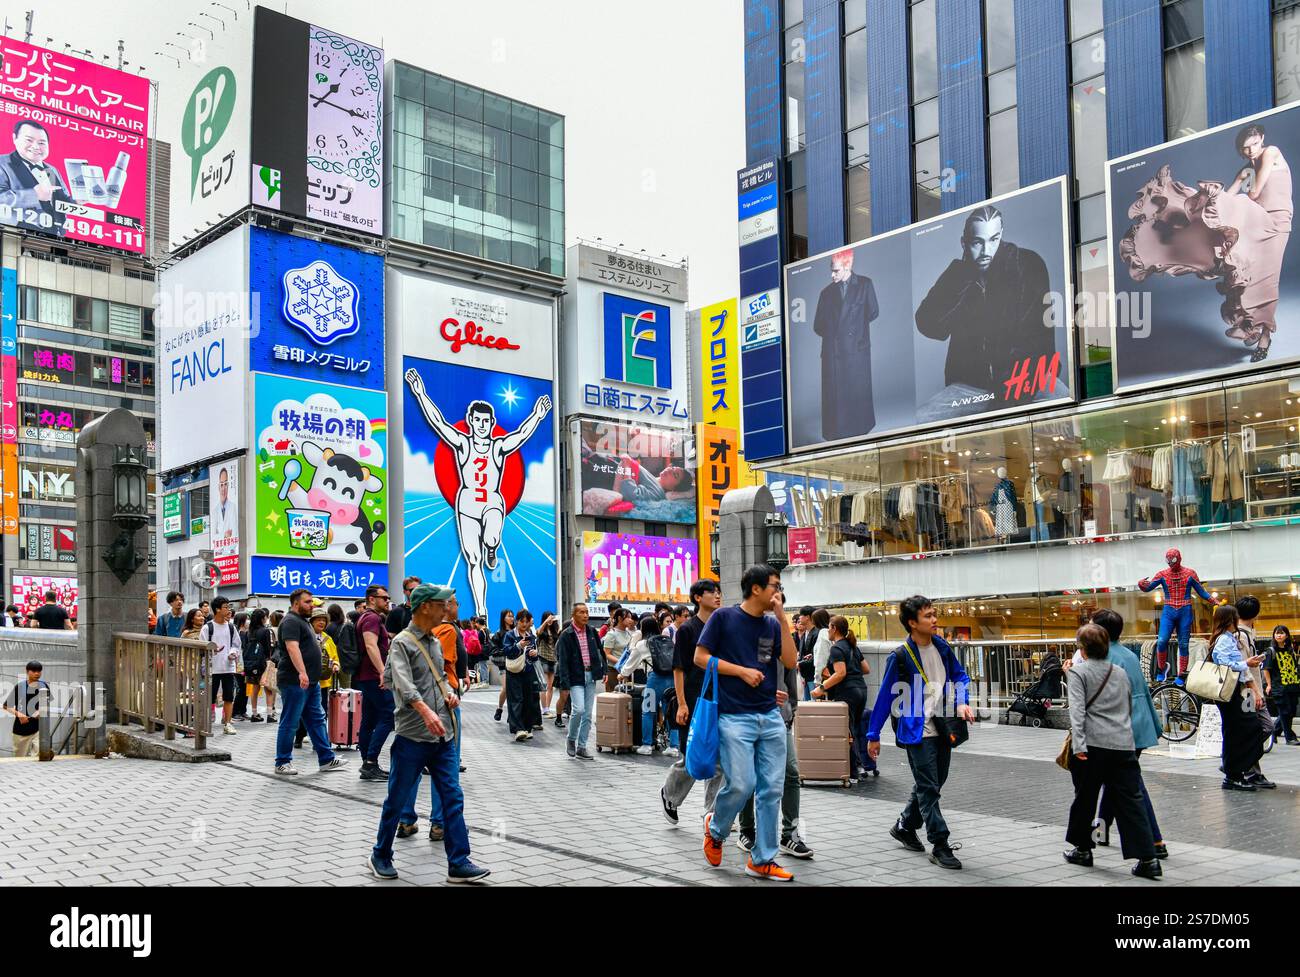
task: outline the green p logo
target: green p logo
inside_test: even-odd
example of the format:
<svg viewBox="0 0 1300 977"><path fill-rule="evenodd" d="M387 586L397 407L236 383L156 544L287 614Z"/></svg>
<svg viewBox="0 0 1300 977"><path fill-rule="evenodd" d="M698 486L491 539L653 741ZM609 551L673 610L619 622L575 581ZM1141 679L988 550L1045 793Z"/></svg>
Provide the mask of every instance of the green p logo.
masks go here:
<svg viewBox="0 0 1300 977"><path fill-rule="evenodd" d="M202 78L189 98L182 121L181 141L186 154L191 158L191 200L198 186L203 158L222 137L232 117L236 96L236 83L234 74L228 67L217 67Z"/></svg>

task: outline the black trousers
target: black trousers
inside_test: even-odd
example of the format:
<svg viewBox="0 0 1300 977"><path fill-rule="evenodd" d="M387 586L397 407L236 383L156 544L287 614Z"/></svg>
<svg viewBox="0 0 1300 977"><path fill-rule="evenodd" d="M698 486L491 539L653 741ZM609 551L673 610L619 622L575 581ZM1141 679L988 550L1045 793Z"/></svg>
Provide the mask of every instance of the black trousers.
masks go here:
<svg viewBox="0 0 1300 977"><path fill-rule="evenodd" d="M860 732L863 714L867 703L867 689L857 686L846 686L841 683L831 689L830 694L831 701L842 701L848 705L851 742L851 768L853 776L857 776L858 772L866 767L865 743L861 742Z"/></svg>
<svg viewBox="0 0 1300 977"><path fill-rule="evenodd" d="M1300 702L1300 686L1287 686L1282 688L1277 697L1279 706L1279 714L1275 727L1275 734L1284 735L1287 743L1296 739L1296 735L1292 728L1292 724L1297 712L1297 707Z"/></svg>
<svg viewBox="0 0 1300 977"><path fill-rule="evenodd" d="M521 673L505 672L506 692L509 729L512 734L522 731L531 731L533 727L542 725L541 711L535 670L530 662Z"/></svg>
<svg viewBox="0 0 1300 977"><path fill-rule="evenodd" d="M1113 813L1121 836L1123 857L1148 860L1155 857L1154 841L1151 826L1143 800L1140 768L1135 751L1118 751L1090 746L1087 751L1087 760L1071 757L1070 771L1076 793L1070 809L1066 841L1080 850L1093 849L1092 824L1097 807L1099 792L1105 787L1108 806Z"/></svg>
<svg viewBox="0 0 1300 977"><path fill-rule="evenodd" d="M1243 711L1243 686L1239 682L1230 701L1215 703L1220 712L1222 721L1222 757L1225 776L1230 779L1240 779L1257 764L1263 755L1263 745L1264 733L1261 729L1257 711Z"/></svg>
<svg viewBox="0 0 1300 977"><path fill-rule="evenodd" d="M905 746L914 782L914 787L908 802L900 816L904 828L914 831L924 825L931 845L946 844L950 832L939 807L940 794L949 772L952 750L945 736L924 737L920 743Z"/></svg>

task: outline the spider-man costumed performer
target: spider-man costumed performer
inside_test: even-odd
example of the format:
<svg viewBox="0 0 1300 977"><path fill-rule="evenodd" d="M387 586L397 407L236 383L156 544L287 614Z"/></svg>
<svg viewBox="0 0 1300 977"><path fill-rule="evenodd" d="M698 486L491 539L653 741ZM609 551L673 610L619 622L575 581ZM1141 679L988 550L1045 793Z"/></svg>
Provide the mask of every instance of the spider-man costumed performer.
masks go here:
<svg viewBox="0 0 1300 977"><path fill-rule="evenodd" d="M1165 554L1167 569L1161 570L1152 577L1139 580L1138 587L1146 593L1160 586L1165 591L1156 648L1158 672L1156 681L1164 681L1167 677L1167 647L1172 631L1177 627L1179 662L1178 684L1182 685L1188 670L1190 632L1194 618L1192 603L1192 591L1211 604L1217 603L1204 588L1194 570L1183 566L1180 550L1171 547Z"/></svg>

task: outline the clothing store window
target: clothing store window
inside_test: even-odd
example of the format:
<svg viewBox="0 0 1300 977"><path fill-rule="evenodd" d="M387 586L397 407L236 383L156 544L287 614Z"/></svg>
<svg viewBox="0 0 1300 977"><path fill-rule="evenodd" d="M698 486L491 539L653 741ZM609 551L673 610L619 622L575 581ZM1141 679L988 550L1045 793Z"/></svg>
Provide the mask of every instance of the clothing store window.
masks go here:
<svg viewBox="0 0 1300 977"><path fill-rule="evenodd" d="M1223 391L1213 392L1088 412L1062 419L1037 421L1034 425L1035 478L1040 498L1045 501L1043 522L1048 540L1143 532L1206 525L1227 521L1235 488L1212 491L1212 481L1231 464L1240 482L1241 460L1239 454L1222 457L1221 449L1226 426Z"/></svg>
<svg viewBox="0 0 1300 977"><path fill-rule="evenodd" d="M1240 448L1241 472L1227 471L1221 485L1217 481L1214 487L1223 496L1237 495L1224 515L1234 519L1260 520L1300 516L1300 396L1291 389L1295 381L1283 380L1229 389L1227 393L1227 439L1232 449Z"/></svg>
<svg viewBox="0 0 1300 977"><path fill-rule="evenodd" d="M791 525L796 528L817 526L817 562L856 560L884 555L881 544L883 530L878 453L872 449L840 456L807 467L793 467L786 472L769 472L768 485L775 492L779 490L787 499Z"/></svg>
<svg viewBox="0 0 1300 977"><path fill-rule="evenodd" d="M1275 105L1280 106L1300 99L1300 0L1273 0L1272 30L1273 34L1274 81Z"/></svg>
<svg viewBox="0 0 1300 977"><path fill-rule="evenodd" d="M1173 140L1204 130L1207 126L1204 26L1204 0L1165 0L1163 11L1165 66L1166 138Z"/></svg>

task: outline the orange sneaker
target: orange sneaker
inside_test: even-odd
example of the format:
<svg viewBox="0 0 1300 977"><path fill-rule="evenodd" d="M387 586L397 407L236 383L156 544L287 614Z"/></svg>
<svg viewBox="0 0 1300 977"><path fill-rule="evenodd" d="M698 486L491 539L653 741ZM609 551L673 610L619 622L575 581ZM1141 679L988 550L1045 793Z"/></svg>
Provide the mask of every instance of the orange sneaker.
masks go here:
<svg viewBox="0 0 1300 977"><path fill-rule="evenodd" d="M792 881L794 877L792 873L782 868L774 862L756 865L750 857L747 861L745 870L746 874L756 878L787 882Z"/></svg>
<svg viewBox="0 0 1300 977"><path fill-rule="evenodd" d="M714 839L711 834L710 827L713 813L709 813L704 820L704 836L703 849L706 860L713 867L720 866L723 856L723 847L722 843Z"/></svg>

